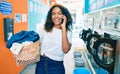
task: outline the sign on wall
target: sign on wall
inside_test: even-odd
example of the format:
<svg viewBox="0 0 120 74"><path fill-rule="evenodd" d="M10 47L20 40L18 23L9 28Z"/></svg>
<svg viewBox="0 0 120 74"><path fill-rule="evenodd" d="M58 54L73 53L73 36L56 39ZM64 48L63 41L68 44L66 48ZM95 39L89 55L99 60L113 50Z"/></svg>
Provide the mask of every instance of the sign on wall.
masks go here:
<svg viewBox="0 0 120 74"><path fill-rule="evenodd" d="M21 14L17 13L15 13L15 21L16 23L20 23L21 21Z"/></svg>
<svg viewBox="0 0 120 74"><path fill-rule="evenodd" d="M3 14L7 14L5 15L12 14L12 6L9 2L3 1L0 3L0 12Z"/></svg>

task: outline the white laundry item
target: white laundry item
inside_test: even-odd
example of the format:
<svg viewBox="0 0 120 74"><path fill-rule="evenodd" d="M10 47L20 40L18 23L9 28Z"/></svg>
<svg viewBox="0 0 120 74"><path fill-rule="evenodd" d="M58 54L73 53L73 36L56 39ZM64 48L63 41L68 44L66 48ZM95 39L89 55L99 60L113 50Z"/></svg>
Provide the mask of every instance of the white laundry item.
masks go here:
<svg viewBox="0 0 120 74"><path fill-rule="evenodd" d="M25 46L29 45L33 43L33 41L26 41L21 43L23 44L21 45Z"/></svg>
<svg viewBox="0 0 120 74"><path fill-rule="evenodd" d="M22 49L23 48L23 44L17 43L13 43L11 48L10 49L12 53L18 55Z"/></svg>

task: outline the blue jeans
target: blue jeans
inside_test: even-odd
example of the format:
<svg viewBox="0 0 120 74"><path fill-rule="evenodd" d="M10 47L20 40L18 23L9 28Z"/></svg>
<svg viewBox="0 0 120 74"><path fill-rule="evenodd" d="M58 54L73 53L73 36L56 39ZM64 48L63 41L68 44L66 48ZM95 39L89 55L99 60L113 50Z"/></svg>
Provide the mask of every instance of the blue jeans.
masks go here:
<svg viewBox="0 0 120 74"><path fill-rule="evenodd" d="M37 62L35 74L65 74L65 69L64 68L63 61L59 61L53 60L47 57L43 56L42 57L41 55L40 60L41 61Z"/></svg>

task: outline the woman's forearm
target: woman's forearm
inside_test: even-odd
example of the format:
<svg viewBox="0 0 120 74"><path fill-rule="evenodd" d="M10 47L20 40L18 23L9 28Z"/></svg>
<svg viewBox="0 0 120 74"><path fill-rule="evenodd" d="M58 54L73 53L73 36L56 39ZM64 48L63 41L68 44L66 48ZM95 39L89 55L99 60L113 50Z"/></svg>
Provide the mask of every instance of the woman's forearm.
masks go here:
<svg viewBox="0 0 120 74"><path fill-rule="evenodd" d="M64 53L66 53L70 50L71 46L71 44L69 42L67 35L66 28L62 28L62 49Z"/></svg>

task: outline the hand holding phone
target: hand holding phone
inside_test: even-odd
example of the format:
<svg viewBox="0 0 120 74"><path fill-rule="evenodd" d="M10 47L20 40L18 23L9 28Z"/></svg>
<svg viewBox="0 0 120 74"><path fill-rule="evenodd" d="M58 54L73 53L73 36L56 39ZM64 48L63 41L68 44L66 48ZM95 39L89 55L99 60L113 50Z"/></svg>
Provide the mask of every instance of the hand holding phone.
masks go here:
<svg viewBox="0 0 120 74"><path fill-rule="evenodd" d="M62 24L61 22L61 27L63 27L64 26L65 28L67 20L67 19L65 15L63 15Z"/></svg>

